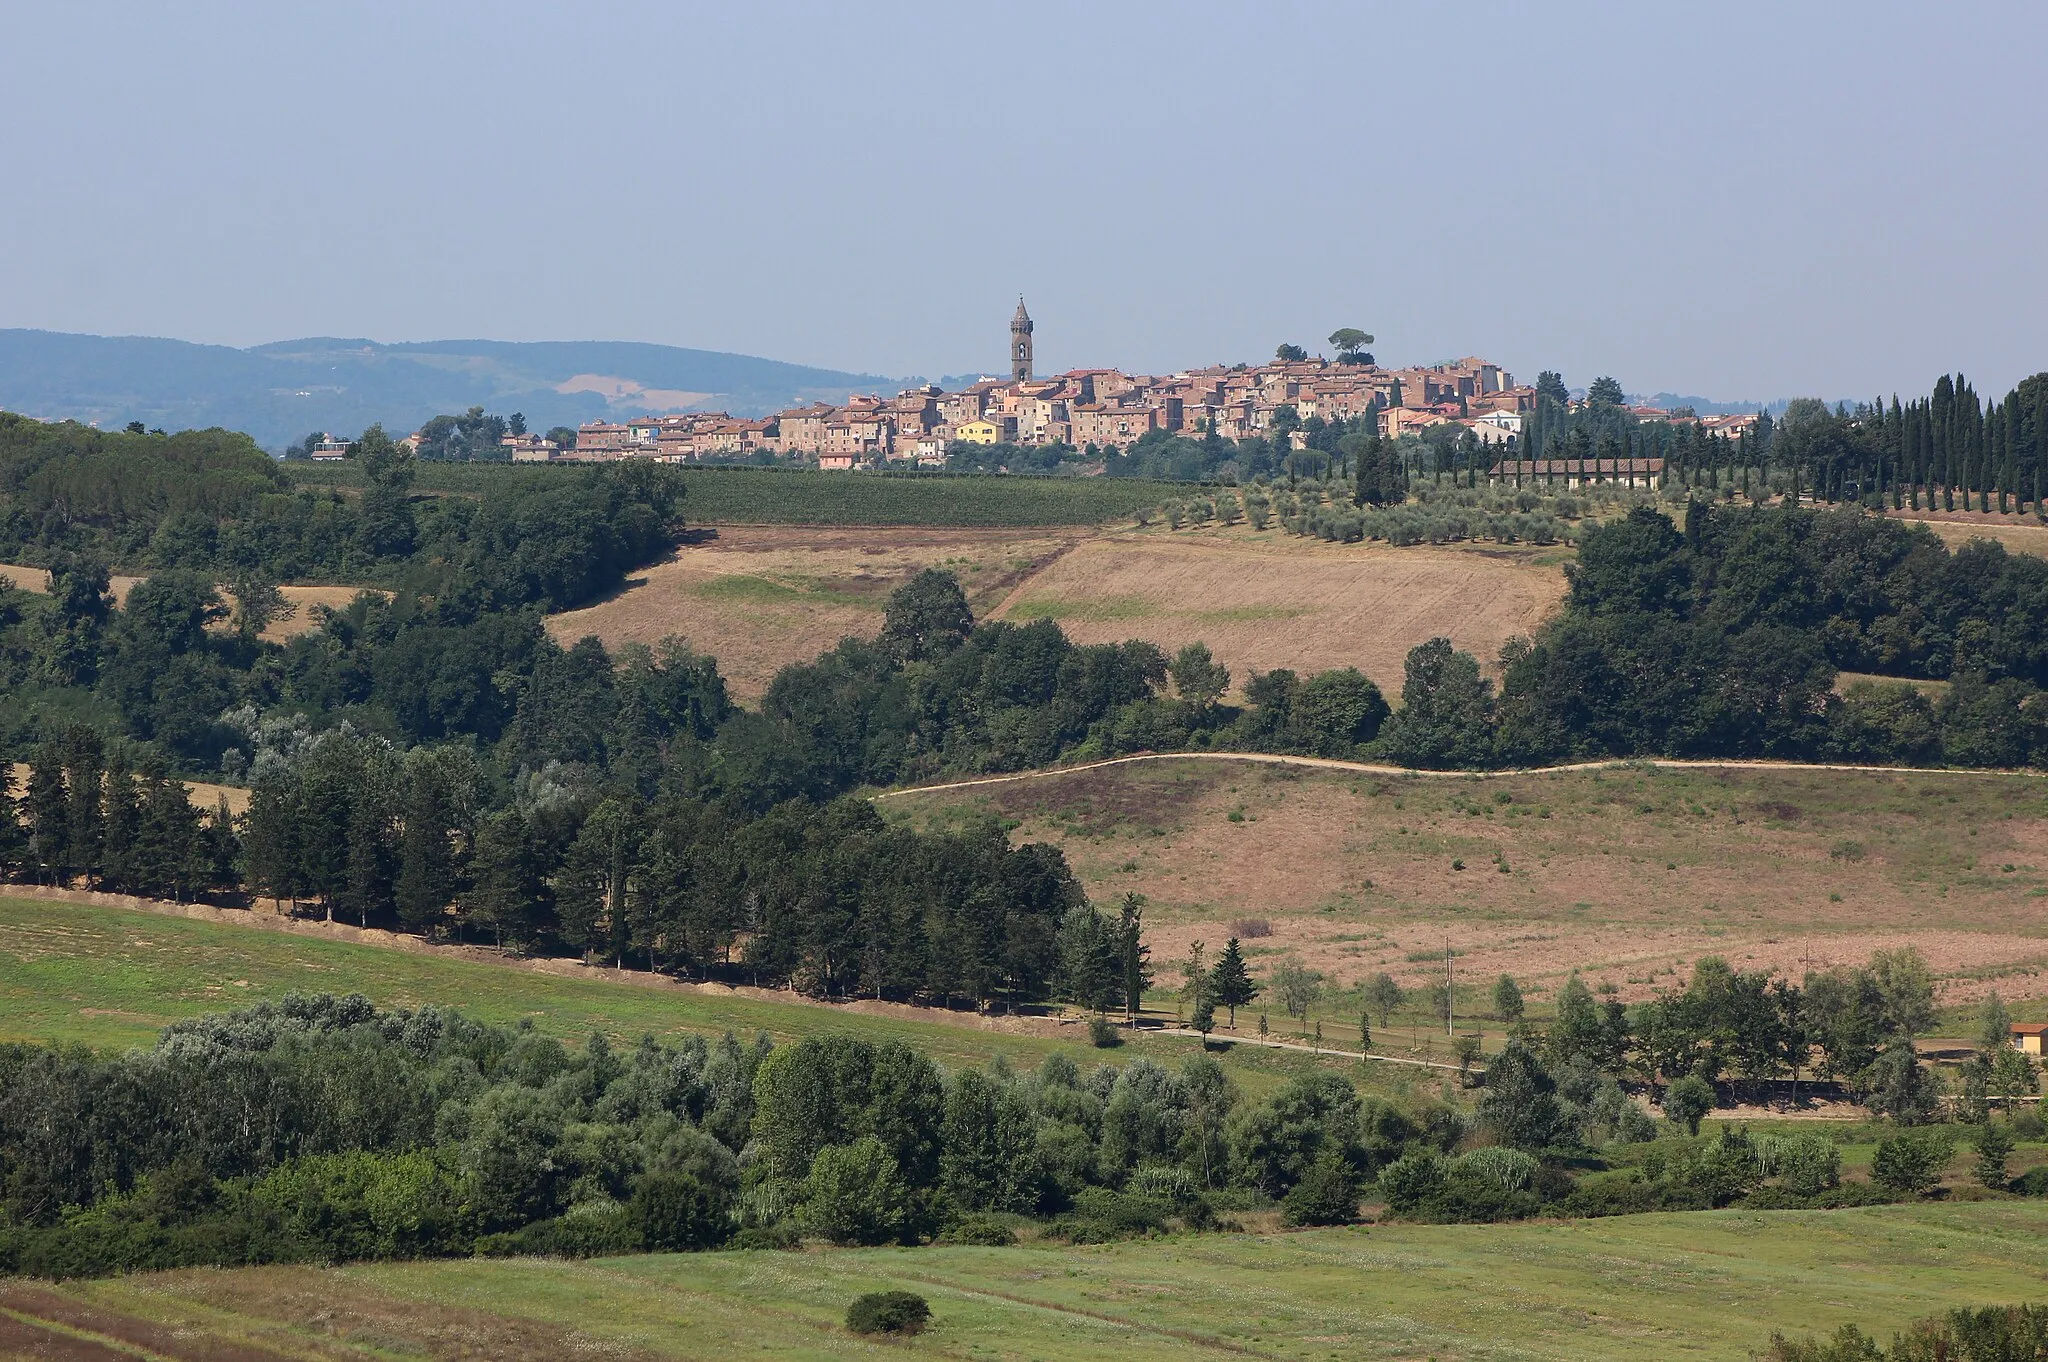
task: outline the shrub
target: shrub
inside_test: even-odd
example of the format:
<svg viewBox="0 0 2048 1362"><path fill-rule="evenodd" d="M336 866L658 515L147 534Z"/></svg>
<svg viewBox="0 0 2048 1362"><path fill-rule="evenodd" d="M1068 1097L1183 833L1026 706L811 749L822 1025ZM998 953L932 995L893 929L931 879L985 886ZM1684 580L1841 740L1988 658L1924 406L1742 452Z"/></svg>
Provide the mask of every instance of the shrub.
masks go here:
<svg viewBox="0 0 2048 1362"><path fill-rule="evenodd" d="M1348 1224L1356 1218L1360 1194L1356 1176L1341 1156L1326 1154L1317 1159L1304 1176L1282 1199L1282 1217L1285 1224L1295 1226Z"/></svg>
<svg viewBox="0 0 2048 1362"><path fill-rule="evenodd" d="M1232 934L1242 939L1247 940L1270 937L1273 933L1270 920L1263 918L1248 918L1234 921L1231 928Z"/></svg>
<svg viewBox="0 0 2048 1362"><path fill-rule="evenodd" d="M910 1193L888 1148L873 1136L865 1136L849 1145L820 1149L811 1167L803 1216L805 1227L836 1244L874 1245L902 1240L910 1230Z"/></svg>
<svg viewBox="0 0 2048 1362"><path fill-rule="evenodd" d="M727 1238L731 1220L727 1198L687 1173L651 1173L640 1180L627 1207L646 1249L653 1251L682 1251L715 1248Z"/></svg>
<svg viewBox="0 0 2048 1362"><path fill-rule="evenodd" d="M914 1293L897 1290L860 1295L848 1308L846 1318L847 1329L860 1334L912 1335L921 1332L930 1320L930 1309L925 1299Z"/></svg>
<svg viewBox="0 0 2048 1362"><path fill-rule="evenodd" d="M1096 1048L1114 1048L1121 1045L1122 1038L1118 1028L1105 1017L1098 1015L1090 1019L1088 1026L1090 1044Z"/></svg>
<svg viewBox="0 0 2048 1362"><path fill-rule="evenodd" d="M2021 1195L2030 1196L2048 1196L2048 1165L2041 1165L2029 1170L2008 1183L2008 1190Z"/></svg>
<svg viewBox="0 0 2048 1362"><path fill-rule="evenodd" d="M997 1219L985 1216L971 1216L963 1219L945 1232L945 1242L961 1245L1003 1247L1013 1246L1017 1239L1010 1226Z"/></svg>
<svg viewBox="0 0 2048 1362"><path fill-rule="evenodd" d="M1540 1164L1535 1157L1521 1150L1499 1147L1489 1147L1470 1151L1455 1160L1454 1168L1498 1185L1504 1192L1527 1190Z"/></svg>
<svg viewBox="0 0 2048 1362"><path fill-rule="evenodd" d="M1794 1196L1807 1197L1816 1196L1838 1185L1841 1160L1839 1149L1824 1136L1808 1133L1780 1139L1765 1139L1757 1141L1760 1168L1766 1175L1777 1177L1783 1189Z"/></svg>
<svg viewBox="0 0 2048 1362"><path fill-rule="evenodd" d="M1902 1192L1926 1193L1935 1187L1953 1154L1953 1139L1946 1131L1924 1130L1909 1131L1880 1141L1871 1164L1871 1179L1880 1186Z"/></svg>
<svg viewBox="0 0 2048 1362"><path fill-rule="evenodd" d="M1380 1170L1376 1186L1391 1210L1398 1214L1412 1214L1441 1189L1446 1176L1446 1160L1434 1151L1426 1150L1406 1154Z"/></svg>

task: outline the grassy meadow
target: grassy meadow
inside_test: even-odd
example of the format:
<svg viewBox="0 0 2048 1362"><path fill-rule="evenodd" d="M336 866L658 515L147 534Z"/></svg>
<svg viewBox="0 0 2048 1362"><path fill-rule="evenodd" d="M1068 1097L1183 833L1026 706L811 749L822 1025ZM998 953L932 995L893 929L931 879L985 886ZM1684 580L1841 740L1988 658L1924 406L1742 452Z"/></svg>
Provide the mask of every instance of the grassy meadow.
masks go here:
<svg viewBox="0 0 2048 1362"><path fill-rule="evenodd" d="M290 992L362 993L383 1006L446 1005L495 1024L529 1019L538 1030L577 1044L596 1031L627 1045L641 1036L766 1032L782 1042L827 1032L856 1034L874 1042L901 1040L955 1069L1002 1060L1022 1070L1059 1051L1083 1067L1142 1055L1173 1065L1198 1052L1193 1040L1139 1033L1115 1050L1093 1049L1080 1025L951 1014L870 1005L830 1006L775 1001L714 988L649 986L644 978L566 977L499 963L95 905L0 896L0 1039L115 1049L152 1044L159 1029L175 1020L241 1007ZM1372 1064L1365 1073L1341 1058L1236 1045L1213 1051L1243 1091L1255 1096L1319 1065L1354 1073L1365 1087L1390 1091L1419 1082L1434 1091L1440 1082L1415 1070Z"/></svg>
<svg viewBox="0 0 2048 1362"><path fill-rule="evenodd" d="M1796 1336L1853 1321L1882 1337L1914 1318L1961 1306L2034 1300L2042 1294L2038 1245L2048 1232L2048 1204L1979 1202L1825 1212L1662 1214L1598 1221L1487 1226L1378 1226L1289 1233L1241 1233L1147 1240L1095 1247L931 1248L647 1256L589 1261L489 1260L176 1272L46 1286L0 1286L0 1312L68 1321L78 1337L155 1344L143 1356L279 1358L490 1359L925 1356L1135 1362L1208 1356L1295 1359L1744 1359L1761 1349L1775 1329ZM840 1319L854 1295L887 1287L915 1290L930 1300L936 1324L917 1339L874 1343L846 1333Z"/></svg>

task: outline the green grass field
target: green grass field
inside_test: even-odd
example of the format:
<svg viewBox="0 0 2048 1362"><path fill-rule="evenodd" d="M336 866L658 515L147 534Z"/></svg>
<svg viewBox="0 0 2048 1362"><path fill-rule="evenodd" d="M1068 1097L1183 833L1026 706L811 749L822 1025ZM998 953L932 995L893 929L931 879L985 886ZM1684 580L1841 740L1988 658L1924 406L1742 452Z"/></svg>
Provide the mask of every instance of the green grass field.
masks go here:
<svg viewBox="0 0 2048 1362"><path fill-rule="evenodd" d="M1140 1035L1114 1051L1092 1049L1078 1024L1059 1036L979 1027L967 1019L917 1018L599 979L561 977L502 965L99 906L0 896L0 1039L117 1049L151 1044L160 1028L175 1020L249 1005L290 991L359 992L386 1006L448 1005L487 1022L510 1023L529 1017L539 1030L576 1042L597 1031L626 1044L641 1036L766 1032L781 1042L830 1031L910 1043L949 1067L979 1066L1000 1057L1017 1068L1030 1068L1057 1050L1084 1067L1137 1054L1174 1064L1197 1052L1187 1039ZM1243 1091L1254 1096L1318 1065L1357 1069L1337 1058L1238 1046L1216 1053ZM1361 1085L1395 1092L1415 1072L1374 1065Z"/></svg>
<svg viewBox="0 0 2048 1362"><path fill-rule="evenodd" d="M0 1309L69 1318L89 1336L180 1339L184 1351L143 1354L198 1358L240 1344L252 1357L533 1359L584 1356L642 1358L918 1356L1094 1360L1239 1356L1282 1359L1743 1359L1763 1347L1774 1329L1796 1336L1853 1321L1883 1337L1912 1319L1956 1307L2043 1298L2039 1244L2048 1230L2048 1204L1942 1204L1819 1213L1699 1213L1518 1226L1381 1226L1295 1233L1192 1236L1085 1248L960 1248L648 1256L577 1263L525 1260L181 1272L70 1284L59 1292L0 1286ZM855 1294L883 1288L915 1289L931 1301L936 1326L914 1341L872 1343L845 1333L840 1319Z"/></svg>
<svg viewBox="0 0 2048 1362"><path fill-rule="evenodd" d="M787 468L687 467L679 469L687 490L683 514L689 523L979 527L1093 525L1126 518L1138 510L1193 491L1192 485L1133 479L923 475L902 476L832 473ZM561 477L576 466L420 463L413 483L417 492L467 496L509 481ZM352 465L287 464L289 475L301 485L355 488L362 486L361 472Z"/></svg>

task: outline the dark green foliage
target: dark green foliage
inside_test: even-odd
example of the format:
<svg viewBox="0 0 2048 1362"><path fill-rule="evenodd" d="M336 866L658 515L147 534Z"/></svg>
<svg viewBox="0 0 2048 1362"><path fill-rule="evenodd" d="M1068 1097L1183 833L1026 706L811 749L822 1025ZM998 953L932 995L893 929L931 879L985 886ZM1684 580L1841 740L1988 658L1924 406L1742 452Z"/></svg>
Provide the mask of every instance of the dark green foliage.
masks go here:
<svg viewBox="0 0 2048 1362"><path fill-rule="evenodd" d="M1207 996L1230 1009L1230 1021L1234 1028L1234 1014L1236 1006L1247 1005L1256 999L1261 991L1250 975L1238 939L1232 936L1212 969Z"/></svg>
<svg viewBox="0 0 2048 1362"><path fill-rule="evenodd" d="M1713 1086L1699 1075L1688 1073L1677 1079L1665 1090L1662 1103L1666 1115L1690 1135L1697 1135L1702 1120L1715 1106L1716 1100Z"/></svg>
<svg viewBox="0 0 2048 1362"><path fill-rule="evenodd" d="M1295 1226L1335 1225L1349 1223L1356 1218L1360 1193L1357 1175L1349 1162L1335 1152L1326 1152L1315 1161L1301 1179L1282 1199L1283 1223Z"/></svg>
<svg viewBox="0 0 2048 1362"><path fill-rule="evenodd" d="M1478 1111L1479 1123L1505 1147L1533 1151L1575 1141L1576 1135L1556 1093L1557 1084L1529 1047L1513 1038L1487 1068Z"/></svg>
<svg viewBox="0 0 2048 1362"><path fill-rule="evenodd" d="M2022 1305L1951 1310L1946 1316L1916 1321L1886 1349L1853 1325L1842 1325L1827 1339L1791 1340L1774 1333L1768 1350L1761 1355L1765 1362L2028 1362L2048 1360L2048 1306Z"/></svg>
<svg viewBox="0 0 2048 1362"><path fill-rule="evenodd" d="M1952 1135L1939 1129L1923 1129L1903 1132L1880 1141L1871 1163L1871 1181L1882 1187L1904 1193L1926 1193L1936 1186L1954 1151Z"/></svg>
<svg viewBox="0 0 2048 1362"><path fill-rule="evenodd" d="M1406 663L1402 708L1387 720L1381 735L1382 748L1397 762L1417 768L1483 767L1494 761L1492 683L1481 676L1476 660L1467 654L1455 652L1449 640L1440 637L1411 650Z"/></svg>
<svg viewBox="0 0 2048 1362"><path fill-rule="evenodd" d="M930 1322L930 1310L924 1298L908 1291L893 1290L859 1296L848 1308L846 1318L847 1329L860 1334L917 1334Z"/></svg>

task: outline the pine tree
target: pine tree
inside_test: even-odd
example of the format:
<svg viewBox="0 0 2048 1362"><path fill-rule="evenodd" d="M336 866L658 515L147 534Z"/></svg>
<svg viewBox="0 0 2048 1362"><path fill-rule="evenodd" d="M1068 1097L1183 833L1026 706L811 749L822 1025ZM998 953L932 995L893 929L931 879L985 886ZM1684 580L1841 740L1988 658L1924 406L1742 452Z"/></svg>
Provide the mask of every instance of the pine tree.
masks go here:
<svg viewBox="0 0 2048 1362"><path fill-rule="evenodd" d="M1216 1002L1228 1007L1230 1029L1235 1030L1234 1015L1236 1006L1249 1004L1259 995L1260 989L1250 976L1238 939L1231 936L1223 953L1219 956L1211 974L1210 987Z"/></svg>
<svg viewBox="0 0 2048 1362"><path fill-rule="evenodd" d="M1368 1012L1362 1011L1360 1016L1359 1035L1360 1048L1362 1053L1370 1053L1372 1045L1372 1035Z"/></svg>

